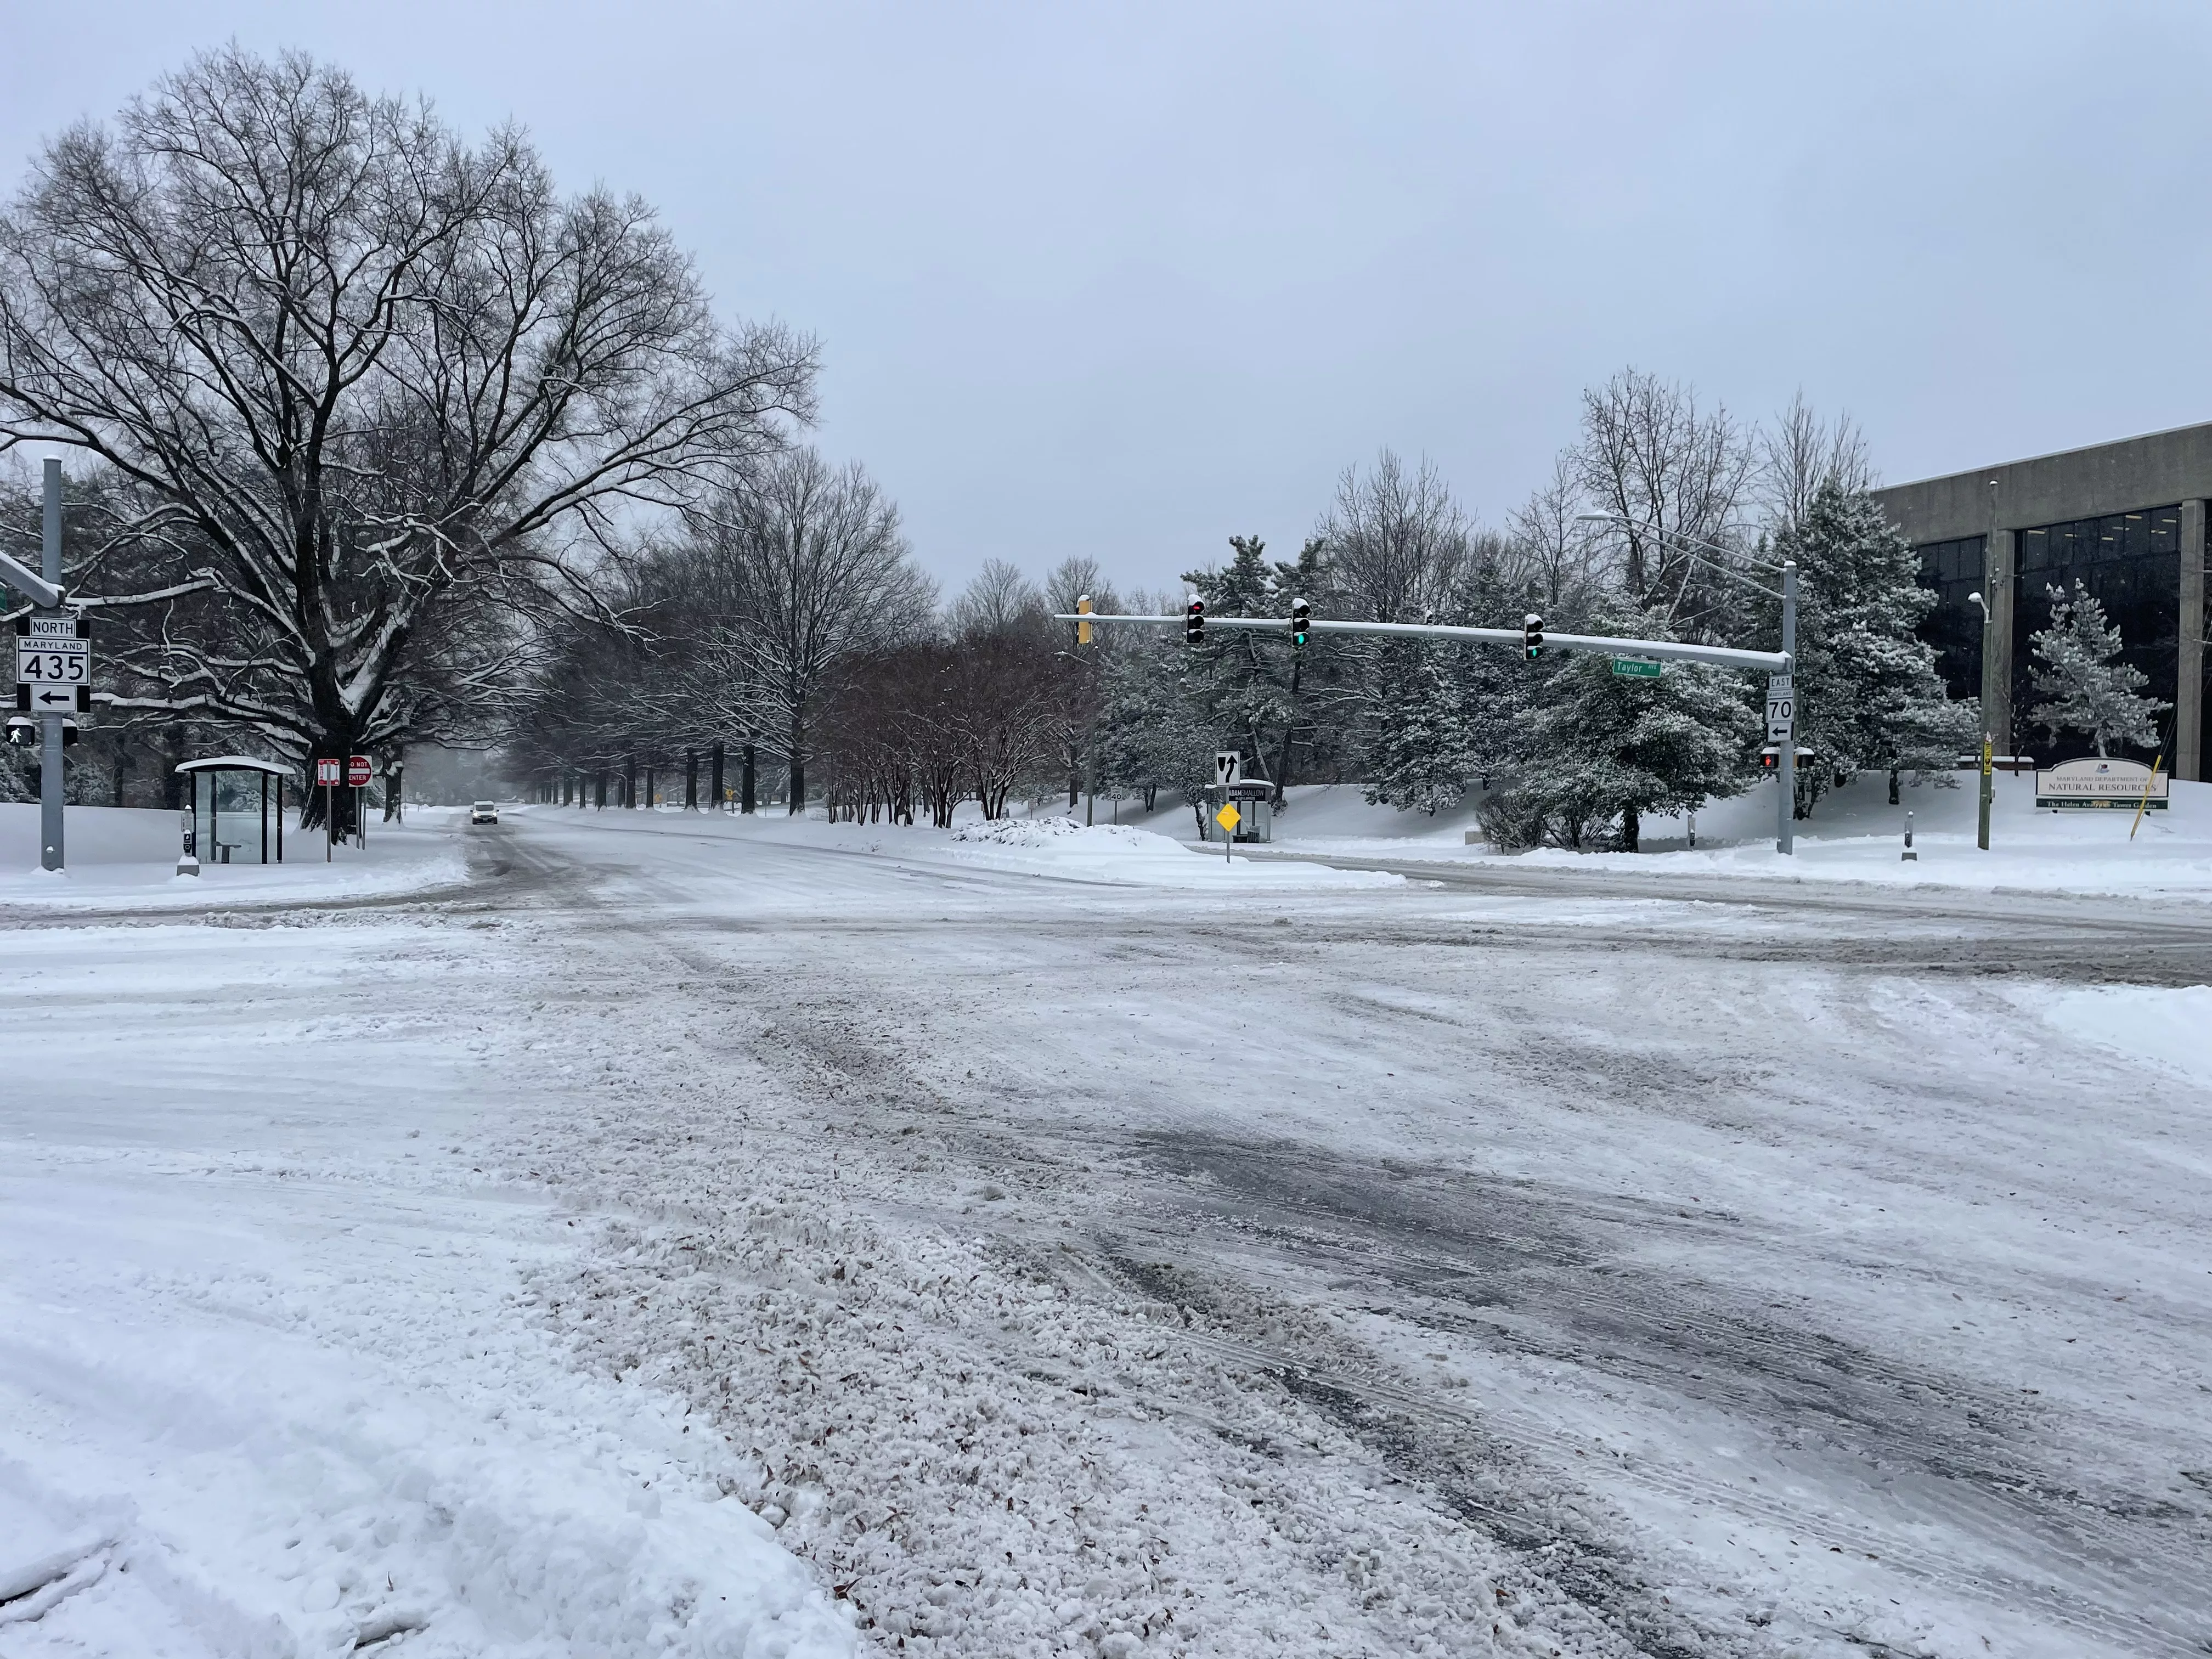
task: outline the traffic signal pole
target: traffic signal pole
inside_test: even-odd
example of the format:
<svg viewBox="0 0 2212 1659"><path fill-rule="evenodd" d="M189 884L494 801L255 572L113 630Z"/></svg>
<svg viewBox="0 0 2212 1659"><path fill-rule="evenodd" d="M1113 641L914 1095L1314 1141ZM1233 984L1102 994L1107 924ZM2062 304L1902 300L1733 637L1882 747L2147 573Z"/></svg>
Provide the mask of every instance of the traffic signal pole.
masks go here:
<svg viewBox="0 0 2212 1659"><path fill-rule="evenodd" d="M40 573L36 574L11 557L0 553L0 579L28 598L37 611L59 612L66 598L62 585L62 472L60 460L48 458L43 464L43 504ZM64 867L64 823L65 716L58 711L40 710L41 762L41 866L57 872Z"/></svg>
<svg viewBox="0 0 2212 1659"><path fill-rule="evenodd" d="M1702 662L1735 667L1788 672L1791 659L1787 652L1770 653L1672 641L1561 634L1545 629L1540 637L1546 648ZM1524 630L1425 624L1312 620L1304 624L1311 633L1383 635L1523 646ZM1183 617L1164 616L1055 613L1054 620L1139 623L1161 627L1183 623L1187 639L1200 640L1206 630L1222 629L1283 632L1295 625L1287 618L1237 617L1206 615L1194 600Z"/></svg>
<svg viewBox="0 0 2212 1659"><path fill-rule="evenodd" d="M1541 629L1541 619L1532 615L1519 630L1424 623L1308 620L1302 603L1295 618L1209 617L1200 597L1190 597L1182 617L1152 615L1056 614L1053 619L1090 623L1125 623L1170 627L1181 619L1188 643L1200 643L1207 628L1289 633L1300 643L1307 633L1384 635L1514 646L1531 656L1541 648L1696 662L1744 669L1763 669L1784 678L1792 675L1796 639L1797 574L1794 562L1784 566L1782 650L1771 653L1667 641L1560 634ZM1791 730L1780 742L1778 765L1782 799L1778 812L1777 851L1784 855L1793 854L1795 746L1794 709Z"/></svg>

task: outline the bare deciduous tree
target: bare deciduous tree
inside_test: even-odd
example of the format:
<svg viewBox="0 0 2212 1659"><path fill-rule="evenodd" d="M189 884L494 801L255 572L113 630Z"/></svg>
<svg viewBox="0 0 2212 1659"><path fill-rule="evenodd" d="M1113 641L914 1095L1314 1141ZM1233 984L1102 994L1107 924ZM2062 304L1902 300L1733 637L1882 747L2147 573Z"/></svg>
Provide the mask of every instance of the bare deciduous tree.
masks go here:
<svg viewBox="0 0 2212 1659"><path fill-rule="evenodd" d="M787 766L790 811L804 811L806 763L813 738L809 722L831 672L842 659L919 633L936 605L934 586L909 561L896 507L856 465L834 470L811 449L799 449L769 463L752 484L726 492L692 513L707 580L723 606L702 641L698 672L722 705L717 722L758 731Z"/></svg>
<svg viewBox="0 0 2212 1659"><path fill-rule="evenodd" d="M964 636L991 635L1041 623L1046 613L1046 601L1039 589L1017 566L995 557L988 561L951 606L950 623L955 634Z"/></svg>
<svg viewBox="0 0 2212 1659"><path fill-rule="evenodd" d="M1577 520L1584 501L1577 461L1571 451L1556 458L1551 478L1510 515L1510 534L1503 563L1509 583L1530 592L1547 614L1559 613L1588 591L1603 554L1603 544L1589 526ZM1510 625L1510 618L1498 625Z"/></svg>
<svg viewBox="0 0 2212 1659"><path fill-rule="evenodd" d="M1875 479L1864 435L1848 415L1838 416L1832 422L1822 420L1808 404L1801 390L1757 439L1760 463L1757 492L1770 535L1793 534L1800 530L1822 485L1832 481L1848 495L1871 487Z"/></svg>
<svg viewBox="0 0 2212 1659"><path fill-rule="evenodd" d="M779 327L720 326L690 264L641 202L596 191L565 199L517 131L467 146L423 105L368 96L341 72L295 55L268 62L235 47L200 58L125 107L112 128L84 124L49 143L0 228L0 447L33 442L73 446L112 473L133 511L116 538L148 546L201 602L160 630L137 665L167 690L131 704L234 722L295 758L369 748L415 735L425 710L410 686L443 618L480 601L501 611L578 600L589 568L638 513L690 501L719 471L782 447L787 419L811 413L815 348Z"/></svg>
<svg viewBox="0 0 2212 1659"><path fill-rule="evenodd" d="M1413 621L1448 602L1468 562L1470 525L1440 474L1426 458L1410 471L1395 454L1385 449L1365 475L1351 467L1340 478L1334 501L1318 526L1337 599L1357 617L1379 621Z"/></svg>
<svg viewBox="0 0 2212 1659"><path fill-rule="evenodd" d="M1757 465L1754 447L1737 422L1721 406L1702 412L1691 389L1631 368L1584 394L1582 439L1572 453L1577 483L1596 509L1617 515L1622 523L1605 534L1620 562L1620 584L1632 600L1645 608L1680 606L1700 563L1715 556L1707 544L1730 545L1739 532L1741 514Z"/></svg>

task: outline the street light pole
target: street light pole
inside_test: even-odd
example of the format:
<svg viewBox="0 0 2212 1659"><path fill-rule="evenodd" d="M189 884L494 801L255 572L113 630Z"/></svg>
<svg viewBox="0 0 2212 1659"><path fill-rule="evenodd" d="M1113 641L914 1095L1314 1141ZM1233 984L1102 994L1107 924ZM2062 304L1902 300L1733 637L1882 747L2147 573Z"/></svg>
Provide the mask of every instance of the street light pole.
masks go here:
<svg viewBox="0 0 2212 1659"><path fill-rule="evenodd" d="M1993 796L1993 737L1989 719L1989 687L1985 671L1979 700L1983 735L1979 762L1978 826L1978 848L1989 851L1990 842L1990 826ZM1979 591L1969 594L1969 601L1977 605L1982 614L1983 649L1981 661L1987 663L1987 636L1990 618L1990 606Z"/></svg>

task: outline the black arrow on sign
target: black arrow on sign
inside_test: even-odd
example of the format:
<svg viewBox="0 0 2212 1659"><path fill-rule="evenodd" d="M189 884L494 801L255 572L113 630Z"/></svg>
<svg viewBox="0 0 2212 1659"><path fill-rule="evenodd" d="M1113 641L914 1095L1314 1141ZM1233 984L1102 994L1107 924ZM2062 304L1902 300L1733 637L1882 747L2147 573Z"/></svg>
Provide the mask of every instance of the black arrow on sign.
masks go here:
<svg viewBox="0 0 2212 1659"><path fill-rule="evenodd" d="M32 699L34 704L43 706L74 704L74 692L66 689L41 687L34 690Z"/></svg>

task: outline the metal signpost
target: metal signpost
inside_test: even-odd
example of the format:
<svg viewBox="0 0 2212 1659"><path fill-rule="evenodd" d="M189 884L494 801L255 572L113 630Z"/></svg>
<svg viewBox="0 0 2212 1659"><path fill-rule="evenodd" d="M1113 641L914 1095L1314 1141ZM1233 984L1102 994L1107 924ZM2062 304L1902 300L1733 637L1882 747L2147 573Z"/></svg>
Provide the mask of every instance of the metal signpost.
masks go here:
<svg viewBox="0 0 2212 1659"><path fill-rule="evenodd" d="M326 864L333 859L332 844L335 839L334 790L342 780L345 770L345 761L335 757L325 757L316 759L316 784L325 789L325 824Z"/></svg>
<svg viewBox="0 0 2212 1659"><path fill-rule="evenodd" d="M363 792L373 778L372 757L362 755L349 756L346 764L346 782L353 793L353 808L355 812L356 847L365 850L366 842L364 799Z"/></svg>
<svg viewBox="0 0 2212 1659"><path fill-rule="evenodd" d="M1222 829L1224 848L1224 863L1230 862L1233 852L1234 832L1242 817L1230 793L1241 779L1241 753L1237 751L1216 751L1214 761L1214 787L1221 791L1222 805L1214 815L1214 821Z"/></svg>
<svg viewBox="0 0 2212 1659"><path fill-rule="evenodd" d="M17 708L38 716L41 751L41 866L57 872L64 867L64 748L69 714L89 708L90 647L74 612L65 609L65 593L62 586L62 476L60 461L50 459L44 461L41 572L36 574L12 558L0 554L0 579L30 599L35 610L22 623L16 659Z"/></svg>

